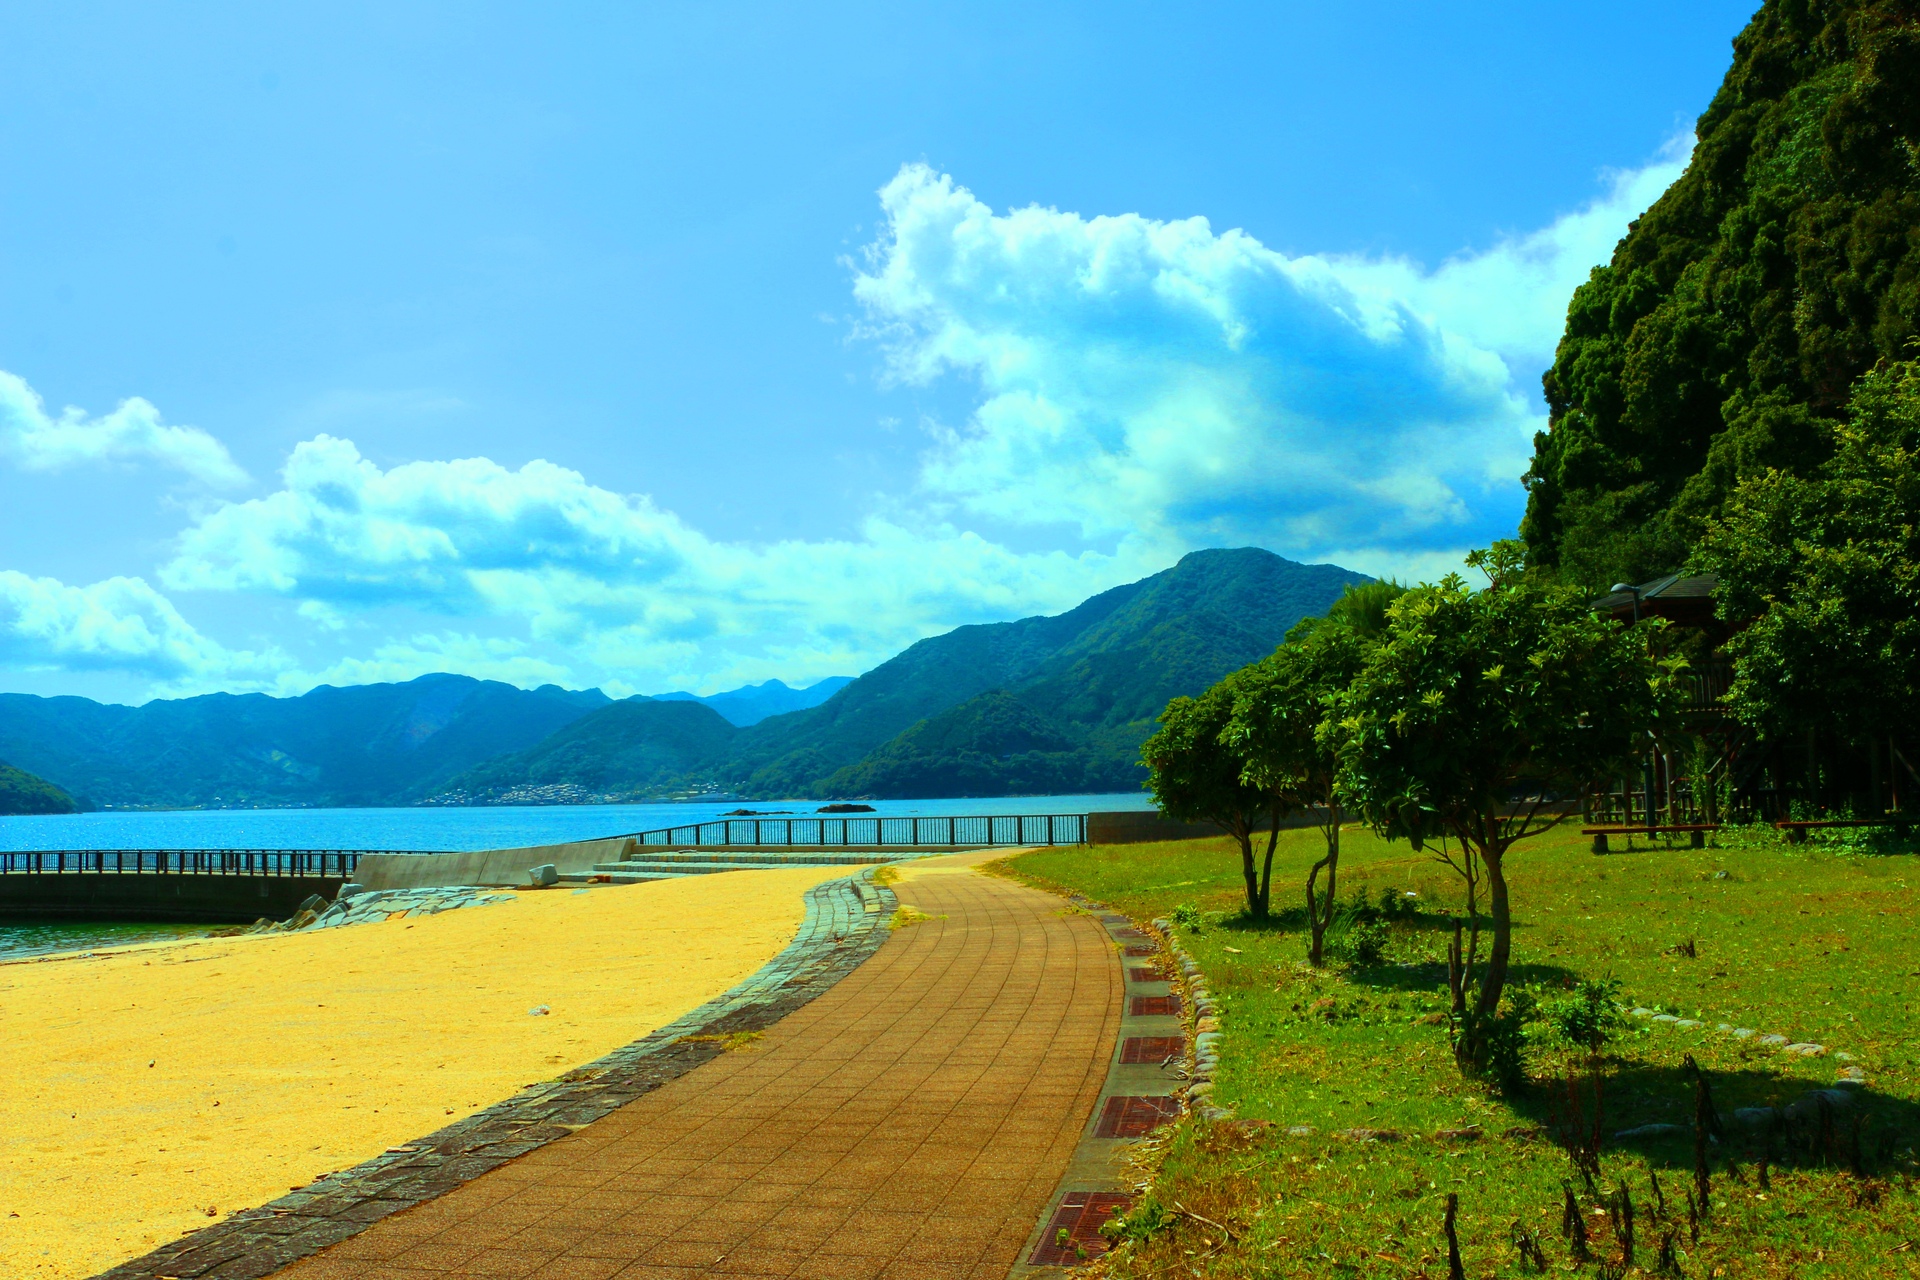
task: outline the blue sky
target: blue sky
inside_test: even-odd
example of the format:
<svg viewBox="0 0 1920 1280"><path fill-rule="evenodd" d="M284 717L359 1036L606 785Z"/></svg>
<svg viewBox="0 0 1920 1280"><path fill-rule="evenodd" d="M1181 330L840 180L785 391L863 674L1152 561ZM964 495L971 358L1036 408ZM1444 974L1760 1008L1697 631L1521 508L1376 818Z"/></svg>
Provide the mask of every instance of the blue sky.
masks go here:
<svg viewBox="0 0 1920 1280"><path fill-rule="evenodd" d="M1539 388L1570 290L1675 173L1752 3L1137 5L16 5L0 13L10 75L0 117L0 686L126 700L219 689L280 692L444 670L640 693L852 673L951 625L1056 611L1200 546L1247 545L1416 578L1513 529Z"/></svg>

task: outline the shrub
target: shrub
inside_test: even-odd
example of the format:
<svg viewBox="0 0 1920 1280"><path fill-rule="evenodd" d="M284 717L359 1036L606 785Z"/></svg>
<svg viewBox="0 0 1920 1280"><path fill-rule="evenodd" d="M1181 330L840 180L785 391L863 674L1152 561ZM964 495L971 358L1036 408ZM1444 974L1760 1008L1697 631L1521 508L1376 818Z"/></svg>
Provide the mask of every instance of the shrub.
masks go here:
<svg viewBox="0 0 1920 1280"><path fill-rule="evenodd" d="M1171 918L1176 926L1197 933L1204 927L1204 916L1196 904L1184 903L1174 907L1171 913Z"/></svg>
<svg viewBox="0 0 1920 1280"><path fill-rule="evenodd" d="M1620 985L1617 980L1609 978L1601 980L1582 980L1568 993L1547 1002L1543 1011L1546 1018L1564 1040L1597 1055L1625 1021L1616 995Z"/></svg>
<svg viewBox="0 0 1920 1280"><path fill-rule="evenodd" d="M1472 1005L1455 1028L1455 1052L1462 1065L1509 1092L1518 1092L1527 1084L1527 1055L1531 1037L1527 1024L1539 1016L1538 1000L1526 989L1508 988L1495 1015L1478 1014Z"/></svg>
<svg viewBox="0 0 1920 1280"><path fill-rule="evenodd" d="M1391 934L1389 927L1382 921L1369 915L1347 919L1340 931L1330 940L1329 948L1335 959L1346 964L1363 967L1377 965L1384 961Z"/></svg>

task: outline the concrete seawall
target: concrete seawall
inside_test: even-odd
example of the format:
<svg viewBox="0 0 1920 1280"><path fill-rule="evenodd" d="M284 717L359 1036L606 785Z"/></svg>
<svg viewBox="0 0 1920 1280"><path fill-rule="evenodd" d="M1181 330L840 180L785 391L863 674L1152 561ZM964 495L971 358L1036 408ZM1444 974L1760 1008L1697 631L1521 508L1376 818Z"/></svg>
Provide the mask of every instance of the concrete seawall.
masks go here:
<svg viewBox="0 0 1920 1280"><path fill-rule="evenodd" d="M332 899L344 881L336 877L261 877L241 875L68 872L0 875L0 920L43 923L67 921L88 922L250 924L259 918L286 919L310 894Z"/></svg>
<svg viewBox="0 0 1920 1280"><path fill-rule="evenodd" d="M619 861L635 843L628 836L510 849L434 854L364 854L358 862L354 881L370 889L398 889L450 885L514 886L527 884L529 868L552 863L563 876L589 874L596 863Z"/></svg>

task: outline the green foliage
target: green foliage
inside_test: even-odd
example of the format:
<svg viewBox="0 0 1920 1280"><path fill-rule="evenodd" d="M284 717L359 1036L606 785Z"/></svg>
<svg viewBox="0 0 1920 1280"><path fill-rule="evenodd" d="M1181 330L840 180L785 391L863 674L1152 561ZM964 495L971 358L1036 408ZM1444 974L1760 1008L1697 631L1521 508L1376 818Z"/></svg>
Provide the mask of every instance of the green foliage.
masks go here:
<svg viewBox="0 0 1920 1280"><path fill-rule="evenodd" d="M1391 628L1357 679L1335 699L1338 713L1322 730L1340 751L1340 792L1377 830L1421 843L1448 833L1478 846L1503 845L1528 829L1523 822L1505 817L1509 804L1529 796L1578 795L1585 782L1617 770L1630 758L1636 740L1658 721L1673 696L1673 670L1648 655L1643 628L1628 630L1593 614L1578 591L1543 584L1520 570L1518 546L1506 542L1472 560L1490 574L1490 587L1473 593L1457 575L1408 593L1395 604Z"/></svg>
<svg viewBox="0 0 1920 1280"><path fill-rule="evenodd" d="M1831 452L1831 430L1854 380L1881 359L1898 359L1920 320L1920 140L1920 25L1911 6L1891 0L1767 0L1735 43L1734 65L1696 128L1698 142L1685 173L1631 228L1610 259L1575 292L1553 367L1544 378L1551 428L1536 438L1523 531L1530 559L1590 588L1674 570L1741 480L1771 468L1807 475Z"/></svg>
<svg viewBox="0 0 1920 1280"><path fill-rule="evenodd" d="M1384 963L1392 936L1389 926L1383 921L1369 915L1346 917L1337 925L1328 942L1328 951L1337 962L1359 967L1369 967Z"/></svg>
<svg viewBox="0 0 1920 1280"><path fill-rule="evenodd" d="M1201 931L1205 925L1205 916L1198 906L1192 903L1181 903L1173 907L1169 914L1176 927L1191 932Z"/></svg>
<svg viewBox="0 0 1920 1280"><path fill-rule="evenodd" d="M4 816L75 813L80 807L68 793L46 780L0 761L0 816Z"/></svg>
<svg viewBox="0 0 1920 1280"><path fill-rule="evenodd" d="M1458 840L1465 860L1455 868L1483 883L1494 935L1483 975L1463 974L1462 991L1477 988L1459 1050L1462 1064L1501 1077L1504 1050L1487 1037L1505 1035L1501 1002L1512 948L1512 923L1503 859L1510 844L1551 827L1556 818L1539 816L1545 802L1579 796L1590 781L1618 771L1672 703L1676 660L1655 661L1646 649L1647 628L1627 629L1594 614L1576 590L1548 586L1521 570L1519 546L1506 542L1468 559L1490 576L1487 589L1471 593L1458 576L1409 592L1393 605L1389 630L1322 730L1340 751L1339 793L1381 833L1423 843Z"/></svg>
<svg viewBox="0 0 1920 1280"><path fill-rule="evenodd" d="M1583 978L1571 991L1545 1001L1540 1010L1564 1041L1597 1055L1625 1023L1618 997L1620 983L1614 978L1597 980Z"/></svg>
<svg viewBox="0 0 1920 1280"><path fill-rule="evenodd" d="M1855 385L1846 422L1835 428L1835 455L1808 477L1773 469L1740 482L1722 514L1710 523L1698 561L1721 578L1719 605L1724 617L1756 619L1725 646L1736 667L1727 702L1738 716L1771 736L1812 725L1855 742L1909 726L1920 707L1920 464L1920 363L1911 361L1871 370Z"/></svg>
<svg viewBox="0 0 1920 1280"><path fill-rule="evenodd" d="M1455 1031L1464 1049L1457 1055L1483 1078L1509 1092L1519 1092L1528 1084L1528 1062L1531 1037L1529 1025L1539 1013L1538 1000L1525 988L1507 988L1495 1013L1484 1012L1474 1005L1468 1007Z"/></svg>

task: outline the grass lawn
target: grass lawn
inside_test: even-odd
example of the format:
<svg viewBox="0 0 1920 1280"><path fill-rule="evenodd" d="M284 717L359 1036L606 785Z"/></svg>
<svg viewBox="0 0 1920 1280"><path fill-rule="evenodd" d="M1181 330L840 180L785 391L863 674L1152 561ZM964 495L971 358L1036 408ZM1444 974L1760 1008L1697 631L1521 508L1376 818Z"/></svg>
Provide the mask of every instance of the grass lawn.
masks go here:
<svg viewBox="0 0 1920 1280"><path fill-rule="evenodd" d="M1228 840L1036 850L1007 863L1011 873L1050 888L1078 891L1144 920L1194 906L1205 923L1178 932L1211 981L1224 1032L1215 1100L1241 1118L1231 1125L1183 1121L1151 1153L1153 1188L1132 1216L1134 1240L1103 1262L1117 1276L1446 1276L1443 1202L1459 1194L1458 1233L1467 1276L1530 1275L1514 1237L1534 1233L1554 1273L1575 1270L1562 1230L1565 1187L1576 1190L1599 1274L1622 1263L1621 1233L1583 1182L1559 1136L1570 1119L1569 1072L1590 1129L1599 1087L1602 1195L1626 1185L1633 1202L1637 1268L1655 1273L1669 1234L1678 1271L1689 1276L1920 1276L1920 1205L1913 1148L1920 1137L1919 859L1780 843L1769 834L1730 836L1726 847L1594 854L1572 826L1520 845L1507 859L1516 926L1514 979L1545 997L1581 978L1618 978L1624 1002L1701 1020L1696 1030L1634 1018L1596 1064L1538 1023L1530 1039L1530 1085L1508 1093L1460 1076L1447 1042L1444 953L1463 890L1446 866L1356 828L1344 835L1341 897L1413 891L1419 911L1394 923L1384 962L1308 969L1301 884L1320 847L1317 831L1283 832L1275 868L1274 921L1259 926L1244 915L1237 854ZM1711 1212L1693 1243L1685 1201L1695 1168L1691 1133L1615 1139L1616 1132L1653 1124L1691 1125L1695 1102L1685 1054L1706 1070L1727 1133L1711 1150ZM1829 1112L1824 1138L1817 1118L1772 1140L1768 1188L1758 1185L1766 1138L1731 1119L1735 1108L1786 1106L1834 1083L1844 1052L1869 1080ZM1826 1055L1806 1059L1713 1030L1722 1023L1827 1046ZM1391 1132L1385 1141L1341 1135L1359 1129ZM1861 1173L1851 1168L1857 1117Z"/></svg>

